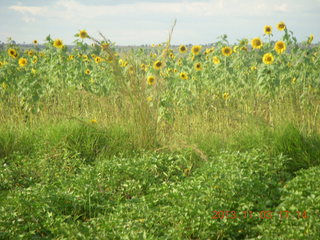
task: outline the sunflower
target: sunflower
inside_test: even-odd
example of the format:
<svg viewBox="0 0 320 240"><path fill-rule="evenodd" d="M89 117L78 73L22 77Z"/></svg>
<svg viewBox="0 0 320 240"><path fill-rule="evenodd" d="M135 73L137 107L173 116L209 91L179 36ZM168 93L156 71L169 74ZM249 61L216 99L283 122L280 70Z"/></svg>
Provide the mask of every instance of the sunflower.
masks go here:
<svg viewBox="0 0 320 240"><path fill-rule="evenodd" d="M154 76L150 75L149 77L148 75L147 81L148 85L154 85L156 82L156 80Z"/></svg>
<svg viewBox="0 0 320 240"><path fill-rule="evenodd" d="M96 124L97 122L97 120L96 119L92 119L90 120L91 124Z"/></svg>
<svg viewBox="0 0 320 240"><path fill-rule="evenodd" d="M39 41L35 40L33 42L35 45L39 43L37 42Z"/></svg>
<svg viewBox="0 0 320 240"><path fill-rule="evenodd" d="M263 44L260 38L253 38L251 43L253 48L258 49L260 49L261 48Z"/></svg>
<svg viewBox="0 0 320 240"><path fill-rule="evenodd" d="M102 62L103 59L101 57L97 56L96 58L95 56L95 61L98 65L101 61Z"/></svg>
<svg viewBox="0 0 320 240"><path fill-rule="evenodd" d="M191 51L193 54L194 55L198 55L201 51L202 46L198 45L196 45L192 47Z"/></svg>
<svg viewBox="0 0 320 240"><path fill-rule="evenodd" d="M265 55L264 53L263 59L262 59L265 64L272 64L274 62L274 58L272 54L270 53L266 53Z"/></svg>
<svg viewBox="0 0 320 240"><path fill-rule="evenodd" d="M85 30L81 30L79 33L79 37L83 39L86 38L88 38L89 37L86 31Z"/></svg>
<svg viewBox="0 0 320 240"><path fill-rule="evenodd" d="M32 61L35 65L38 61L38 56L34 55L32 59Z"/></svg>
<svg viewBox="0 0 320 240"><path fill-rule="evenodd" d="M9 48L8 51L8 55L13 58L17 58L18 55L16 50L11 48Z"/></svg>
<svg viewBox="0 0 320 240"><path fill-rule="evenodd" d="M287 28L286 27L286 26L284 22L281 22L277 24L277 29L281 31L282 31Z"/></svg>
<svg viewBox="0 0 320 240"><path fill-rule="evenodd" d="M153 67L155 70L160 70L158 69L162 68L163 65L162 62L158 60L159 61L154 62Z"/></svg>
<svg viewBox="0 0 320 240"><path fill-rule="evenodd" d="M280 54L284 52L286 50L286 46L285 42L281 41L277 41L279 42L276 42L274 48L276 52Z"/></svg>
<svg viewBox="0 0 320 240"><path fill-rule="evenodd" d="M196 63L194 66L194 67L197 71L201 71L202 69L201 63Z"/></svg>
<svg viewBox="0 0 320 240"><path fill-rule="evenodd" d="M180 53L184 53L187 52L187 49L185 45L180 45L179 47L179 51Z"/></svg>
<svg viewBox="0 0 320 240"><path fill-rule="evenodd" d="M188 77L187 73L183 72L180 73L180 78L184 80L187 80L188 78Z"/></svg>
<svg viewBox="0 0 320 240"><path fill-rule="evenodd" d="M0 69L4 64L4 63L0 61Z"/></svg>
<svg viewBox="0 0 320 240"><path fill-rule="evenodd" d="M232 53L232 49L229 47L223 47L221 51L224 56L230 56Z"/></svg>
<svg viewBox="0 0 320 240"><path fill-rule="evenodd" d="M30 50L27 52L28 56L32 57L34 54L35 53L31 50Z"/></svg>
<svg viewBox="0 0 320 240"><path fill-rule="evenodd" d="M213 63L215 64L219 64L220 63L220 59L216 56L214 56L212 60Z"/></svg>
<svg viewBox="0 0 320 240"><path fill-rule="evenodd" d="M89 62L89 57L85 54L83 55L82 56L83 61L87 62L88 60Z"/></svg>
<svg viewBox="0 0 320 240"><path fill-rule="evenodd" d="M109 48L110 44L105 42L101 44L102 51L103 50L107 50Z"/></svg>
<svg viewBox="0 0 320 240"><path fill-rule="evenodd" d="M268 25L266 25L265 27L264 25L264 30L265 34L269 35L272 34L272 27Z"/></svg>
<svg viewBox="0 0 320 240"><path fill-rule="evenodd" d="M74 60L74 55L69 55L68 58L69 62L71 60Z"/></svg>
<svg viewBox="0 0 320 240"><path fill-rule="evenodd" d="M85 74L90 75L91 72L90 69L86 69L85 72Z"/></svg>
<svg viewBox="0 0 320 240"><path fill-rule="evenodd" d="M53 45L55 47L60 49L64 47L63 42L61 39L55 39Z"/></svg>
<svg viewBox="0 0 320 240"><path fill-rule="evenodd" d="M246 46L242 46L240 49L243 51L248 51L248 48Z"/></svg>
<svg viewBox="0 0 320 240"><path fill-rule="evenodd" d="M27 59L25 58L20 58L18 62L20 67L25 67L27 63Z"/></svg>
<svg viewBox="0 0 320 240"><path fill-rule="evenodd" d="M315 35L311 34L310 35L307 42L309 43L307 44L311 44L314 38L314 36Z"/></svg>

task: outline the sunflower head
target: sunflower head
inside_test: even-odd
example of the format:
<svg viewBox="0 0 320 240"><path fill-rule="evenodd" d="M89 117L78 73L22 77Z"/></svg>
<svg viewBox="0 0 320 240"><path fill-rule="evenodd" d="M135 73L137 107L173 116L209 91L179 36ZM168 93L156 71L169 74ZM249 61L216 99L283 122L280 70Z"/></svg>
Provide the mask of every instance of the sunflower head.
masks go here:
<svg viewBox="0 0 320 240"><path fill-rule="evenodd" d="M80 30L79 35L80 38L85 39L83 38L88 38L89 36L87 32L85 31L87 30Z"/></svg>
<svg viewBox="0 0 320 240"><path fill-rule="evenodd" d="M274 58L272 54L270 53L266 53L265 55L264 53L263 59L262 59L265 64L272 64L274 62Z"/></svg>
<svg viewBox="0 0 320 240"><path fill-rule="evenodd" d="M286 26L284 22L281 22L277 24L277 29L281 31L285 30L286 28Z"/></svg>
<svg viewBox="0 0 320 240"><path fill-rule="evenodd" d="M221 51L224 56L230 56L232 53L232 48L228 47L223 47Z"/></svg>
<svg viewBox="0 0 320 240"><path fill-rule="evenodd" d="M101 57L97 56L95 58L95 62L98 64L102 62L103 60ZM87 56L87 58L88 58L88 57Z"/></svg>
<svg viewBox="0 0 320 240"><path fill-rule="evenodd" d="M193 55L197 55L200 54L202 46L198 45L196 45L192 47L191 51Z"/></svg>
<svg viewBox="0 0 320 240"><path fill-rule="evenodd" d="M185 53L187 50L186 46L184 45L180 45L179 50L180 53Z"/></svg>
<svg viewBox="0 0 320 240"><path fill-rule="evenodd" d="M202 69L201 63L196 63L194 66L194 67L197 71L201 71Z"/></svg>
<svg viewBox="0 0 320 240"><path fill-rule="evenodd" d="M264 27L264 33L268 35L272 34L272 27L268 25L267 25L265 26Z"/></svg>
<svg viewBox="0 0 320 240"><path fill-rule="evenodd" d="M91 72L90 69L86 69L85 72L85 74L90 75Z"/></svg>
<svg viewBox="0 0 320 240"><path fill-rule="evenodd" d="M27 52L28 56L32 57L34 54L35 53L31 50L30 50Z"/></svg>
<svg viewBox="0 0 320 240"><path fill-rule="evenodd" d="M27 64L27 59L25 58L20 58L18 62L20 67L25 67Z"/></svg>
<svg viewBox="0 0 320 240"><path fill-rule="evenodd" d="M35 40L33 42L35 45L39 43L37 42L39 41Z"/></svg>
<svg viewBox="0 0 320 240"><path fill-rule="evenodd" d="M187 73L183 72L180 73L180 78L184 80L187 80L188 78L188 77Z"/></svg>
<svg viewBox="0 0 320 240"><path fill-rule="evenodd" d="M32 61L35 65L38 61L38 56L34 55L32 59Z"/></svg>
<svg viewBox="0 0 320 240"><path fill-rule="evenodd" d="M281 41L277 41L275 44L274 48L276 52L280 54L284 52L286 50L286 46L285 42Z"/></svg>
<svg viewBox="0 0 320 240"><path fill-rule="evenodd" d="M260 38L253 38L251 43L253 48L258 49L260 49L261 48L263 44Z"/></svg>
<svg viewBox="0 0 320 240"><path fill-rule="evenodd" d="M154 62L153 67L155 70L158 70L162 68L163 67L163 63L162 62L158 60L159 61Z"/></svg>
<svg viewBox="0 0 320 240"><path fill-rule="evenodd" d="M53 46L60 49L64 47L63 42L61 39L55 39L53 43Z"/></svg>
<svg viewBox="0 0 320 240"><path fill-rule="evenodd" d="M18 55L16 50L11 48L9 48L8 51L8 55L13 58L17 58Z"/></svg>
<svg viewBox="0 0 320 240"><path fill-rule="evenodd" d="M219 64L220 63L220 59L216 56L214 56L212 60L213 63L215 64Z"/></svg>
<svg viewBox="0 0 320 240"><path fill-rule="evenodd" d="M309 43L307 44L311 44L314 38L314 36L315 35L311 34L310 35L307 42Z"/></svg>
<svg viewBox="0 0 320 240"><path fill-rule="evenodd" d="M148 75L147 81L148 85L154 85L156 82L156 80L154 76L150 75L149 77Z"/></svg>

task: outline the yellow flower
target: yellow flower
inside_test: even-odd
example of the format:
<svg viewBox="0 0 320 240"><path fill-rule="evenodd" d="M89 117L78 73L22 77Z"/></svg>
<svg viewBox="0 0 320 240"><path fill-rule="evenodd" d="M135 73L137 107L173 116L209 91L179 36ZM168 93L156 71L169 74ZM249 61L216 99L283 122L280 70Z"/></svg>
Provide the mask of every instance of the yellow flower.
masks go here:
<svg viewBox="0 0 320 240"><path fill-rule="evenodd" d="M33 59L32 61L35 65L38 61L38 56L34 55L36 56L33 56Z"/></svg>
<svg viewBox="0 0 320 240"><path fill-rule="evenodd" d="M226 100L228 100L230 96L229 93L223 93L223 98Z"/></svg>
<svg viewBox="0 0 320 240"><path fill-rule="evenodd" d="M0 66L1 68L4 64L4 63L0 61Z"/></svg>
<svg viewBox="0 0 320 240"><path fill-rule="evenodd" d="M156 82L156 80L154 76L148 76L147 81L148 85L154 85Z"/></svg>
<svg viewBox="0 0 320 240"><path fill-rule="evenodd" d="M69 55L68 58L69 62L71 60L74 60L74 55Z"/></svg>
<svg viewBox="0 0 320 240"><path fill-rule="evenodd" d="M96 124L97 122L97 120L96 119L92 119L89 121L93 124Z"/></svg>
<svg viewBox="0 0 320 240"><path fill-rule="evenodd" d="M81 30L79 33L79 37L83 39L86 38L88 38L88 35L86 31L85 30Z"/></svg>
<svg viewBox="0 0 320 240"><path fill-rule="evenodd" d="M110 44L108 43L103 43L102 42L101 47L103 50L107 50L109 48Z"/></svg>
<svg viewBox="0 0 320 240"><path fill-rule="evenodd" d="M19 66L21 67L25 67L27 63L27 59L25 58L20 58L18 64L19 62Z"/></svg>
<svg viewBox="0 0 320 240"><path fill-rule="evenodd" d="M98 64L104 60L100 57L98 56L96 57L95 58L95 62Z"/></svg>
<svg viewBox="0 0 320 240"><path fill-rule="evenodd" d="M11 48L9 48L8 51L8 55L13 58L17 58L18 55L16 50Z"/></svg>
<svg viewBox="0 0 320 240"><path fill-rule="evenodd" d="M242 46L241 49L243 51L248 51L247 47L246 46Z"/></svg>
<svg viewBox="0 0 320 240"><path fill-rule="evenodd" d="M215 64L219 64L220 63L220 59L216 56L214 56L212 60L213 63Z"/></svg>
<svg viewBox="0 0 320 240"><path fill-rule="evenodd" d="M274 62L274 58L272 54L271 53L268 53L264 54L263 58L263 62L266 64L272 64Z"/></svg>
<svg viewBox="0 0 320 240"><path fill-rule="evenodd" d="M187 80L188 78L188 77L187 73L183 72L180 73L180 78L184 80Z"/></svg>
<svg viewBox="0 0 320 240"><path fill-rule="evenodd" d="M295 84L296 80L296 78L294 77L291 82L293 83L291 84Z"/></svg>
<svg viewBox="0 0 320 240"><path fill-rule="evenodd" d="M85 74L89 75L91 73L90 69L86 69L85 72Z"/></svg>
<svg viewBox="0 0 320 240"><path fill-rule="evenodd" d="M233 47L233 52L237 53L236 52L238 51L239 47L239 46L237 45Z"/></svg>
<svg viewBox="0 0 320 240"><path fill-rule="evenodd" d="M28 53L28 56L32 57L34 54L35 53L31 50L30 50L26 53Z"/></svg>
<svg viewBox="0 0 320 240"><path fill-rule="evenodd" d="M253 48L258 49L260 49L261 48L263 44L260 38L253 38L251 43Z"/></svg>
<svg viewBox="0 0 320 240"><path fill-rule="evenodd" d="M311 44L314 38L314 36L315 35L311 34L310 35L307 42L309 43L307 44Z"/></svg>
<svg viewBox="0 0 320 240"><path fill-rule="evenodd" d="M280 54L284 52L286 49L286 44L282 41L278 41L277 43L276 41L274 48L276 52Z"/></svg>
<svg viewBox="0 0 320 240"><path fill-rule="evenodd" d="M194 66L194 67L197 71L201 71L202 69L201 63L196 63Z"/></svg>
<svg viewBox="0 0 320 240"><path fill-rule="evenodd" d="M186 46L184 45L180 45L179 50L180 53L185 53L187 50Z"/></svg>
<svg viewBox="0 0 320 240"><path fill-rule="evenodd" d="M191 51L193 54L194 55L198 55L201 51L202 46L198 45L196 45L192 47Z"/></svg>
<svg viewBox="0 0 320 240"><path fill-rule="evenodd" d="M163 65L162 62L158 60L159 61L154 62L153 67L155 70L160 70L158 69L162 68Z"/></svg>
<svg viewBox="0 0 320 240"><path fill-rule="evenodd" d="M60 49L64 47L63 42L61 39L55 39L53 45L55 47Z"/></svg>
<svg viewBox="0 0 320 240"><path fill-rule="evenodd" d="M284 22L281 22L277 24L277 29L281 31L282 31L287 28L286 27L286 26Z"/></svg>
<svg viewBox="0 0 320 240"><path fill-rule="evenodd" d="M35 40L33 42L35 45L39 43L37 42L39 41Z"/></svg>
<svg viewBox="0 0 320 240"><path fill-rule="evenodd" d="M142 71L145 71L146 69L146 65L145 64L141 64L140 67Z"/></svg>
<svg viewBox="0 0 320 240"><path fill-rule="evenodd" d="M252 66L250 67L251 71L254 71L258 68L256 66Z"/></svg>
<svg viewBox="0 0 320 240"><path fill-rule="evenodd" d="M269 35L272 34L272 27L268 25L266 25L265 27L264 25L264 30L265 34Z"/></svg>
<svg viewBox="0 0 320 240"><path fill-rule="evenodd" d="M150 102L154 99L150 96L148 96L147 99L148 102Z"/></svg>
<svg viewBox="0 0 320 240"><path fill-rule="evenodd" d="M232 53L232 49L229 47L223 47L221 51L224 56L230 56Z"/></svg>

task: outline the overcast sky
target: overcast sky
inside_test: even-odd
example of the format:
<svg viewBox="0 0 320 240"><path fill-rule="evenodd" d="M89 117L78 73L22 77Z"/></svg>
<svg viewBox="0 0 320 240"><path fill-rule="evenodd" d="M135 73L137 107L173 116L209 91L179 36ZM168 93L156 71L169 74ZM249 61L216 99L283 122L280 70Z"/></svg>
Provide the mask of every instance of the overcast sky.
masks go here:
<svg viewBox="0 0 320 240"><path fill-rule="evenodd" d="M91 36L98 36L99 31L119 45L136 45L166 42L169 29L176 17L177 23L172 40L172 44L202 44L216 42L219 35L227 34L230 42L243 38L263 37L263 26L268 25L273 26L274 40L279 39L282 34L276 28L276 24L281 21L285 22L289 30L292 30L299 41L304 40L312 33L315 37L315 43L320 41L320 0L202 0L198 1L192 0L130 0L93 0L89 1L81 0L28 0L24 1L6 0L0 0L0 41L6 41L8 37L12 37L15 41L30 43L34 40L38 40L41 44L49 33L54 38L60 38L69 45L75 39L73 35L84 28Z"/></svg>

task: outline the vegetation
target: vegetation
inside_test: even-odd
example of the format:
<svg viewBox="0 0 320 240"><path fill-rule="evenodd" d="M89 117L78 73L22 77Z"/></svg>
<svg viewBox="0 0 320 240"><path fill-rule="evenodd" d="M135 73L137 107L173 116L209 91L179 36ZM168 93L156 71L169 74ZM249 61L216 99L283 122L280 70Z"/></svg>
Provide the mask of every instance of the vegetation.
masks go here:
<svg viewBox="0 0 320 240"><path fill-rule="evenodd" d="M35 40L33 49L23 50L9 41L0 55L0 239L315 239L320 239L320 193L319 189L320 159L320 119L319 115L320 97L320 47L312 45L313 35L300 44L282 21L276 28L284 33L282 39L273 41L272 26L264 26L265 35L252 40L242 39L235 45L229 44L226 35L210 46L183 46L172 50L170 43L173 27L167 43L119 52L111 41L101 36L102 41L95 39L84 30L76 34L75 48L68 49L60 39L47 38L46 48L40 50Z"/></svg>

